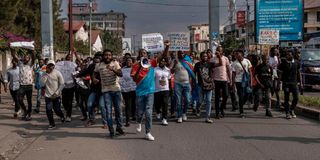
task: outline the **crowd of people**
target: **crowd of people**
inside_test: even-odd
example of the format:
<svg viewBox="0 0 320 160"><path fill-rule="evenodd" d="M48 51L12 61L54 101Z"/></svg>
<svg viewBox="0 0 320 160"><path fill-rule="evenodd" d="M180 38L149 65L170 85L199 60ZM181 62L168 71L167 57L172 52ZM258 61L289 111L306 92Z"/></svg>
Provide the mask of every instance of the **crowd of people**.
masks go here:
<svg viewBox="0 0 320 160"><path fill-rule="evenodd" d="M294 110L298 100L299 87L302 87L298 52L294 50L280 50L272 47L269 55L250 54L245 57L244 50L238 49L226 55L222 47L218 47L213 51L209 49L200 53L200 56L194 53L188 54L182 51L169 52L170 41L164 41L165 48L163 52L155 54L152 58L145 49L140 49L136 59L129 52L118 60L112 50L105 50L101 53L96 53L93 58L80 59L77 55L74 63L72 54L68 54L64 60L58 61L36 58L34 53L20 58L13 52L12 67L7 70L0 79L5 91L9 90L15 105L14 110L14 118L18 117L20 109L22 110L22 119L30 122L32 111L32 98L33 88L37 89L37 104L33 111L39 113L42 99L45 99L45 109L49 124L49 129L55 128L54 113L60 118L61 122L71 122L73 101L75 97L77 105L80 109L82 116L81 121L86 121L86 126L95 125L95 114L100 110L103 127L109 130L109 135L112 139L116 135L125 135L123 124L126 128L133 122L137 123L137 132L142 132L142 122L145 117L145 132L146 140L155 140L151 133L153 116L153 108L155 108L155 116L164 126L168 125L168 120L173 117L178 124L188 120L188 115L192 114L198 117L202 115L201 109L205 108L204 123L213 123L213 118L220 119L225 117L225 111L228 98L230 95L233 113L238 110L240 117L245 118L244 107L246 103L251 103L253 111L257 111L260 103L264 104L265 110L265 116L273 117L271 110L271 95L276 95L277 101L275 108L280 108L279 90L281 85L284 93L285 118L290 119L296 117ZM291 92L293 97L291 107L289 103L289 96ZM114 131L113 118L113 110L116 126ZM24 103L24 96L27 100L27 107ZM188 113L188 108L192 108L192 113ZM215 110L213 117L212 113L213 107ZM60 107L62 103L64 110Z"/></svg>

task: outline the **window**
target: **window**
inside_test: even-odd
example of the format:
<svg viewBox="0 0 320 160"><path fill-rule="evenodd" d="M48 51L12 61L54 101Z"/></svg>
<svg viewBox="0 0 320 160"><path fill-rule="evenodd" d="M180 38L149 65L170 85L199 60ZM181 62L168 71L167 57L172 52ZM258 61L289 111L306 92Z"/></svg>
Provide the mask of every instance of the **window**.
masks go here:
<svg viewBox="0 0 320 160"><path fill-rule="evenodd" d="M317 27L317 31L320 31L320 27Z"/></svg>
<svg viewBox="0 0 320 160"><path fill-rule="evenodd" d="M318 10L317 15L317 22L320 22L320 12Z"/></svg>
<svg viewBox="0 0 320 160"><path fill-rule="evenodd" d="M304 23L308 23L308 13L304 13Z"/></svg>
<svg viewBox="0 0 320 160"><path fill-rule="evenodd" d="M304 33L308 33L308 29L306 28L304 28Z"/></svg>

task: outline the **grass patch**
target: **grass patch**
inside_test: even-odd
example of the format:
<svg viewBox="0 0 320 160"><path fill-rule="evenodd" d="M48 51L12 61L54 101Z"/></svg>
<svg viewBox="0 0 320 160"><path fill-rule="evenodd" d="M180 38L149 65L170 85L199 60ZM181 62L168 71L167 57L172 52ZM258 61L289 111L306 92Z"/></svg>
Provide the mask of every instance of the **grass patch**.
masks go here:
<svg viewBox="0 0 320 160"><path fill-rule="evenodd" d="M316 97L301 95L299 95L299 99L298 104L299 104L303 106L309 107L317 109L320 109L320 97ZM284 100L284 94L282 90L280 94L281 100ZM292 99L292 94L290 94L290 102Z"/></svg>

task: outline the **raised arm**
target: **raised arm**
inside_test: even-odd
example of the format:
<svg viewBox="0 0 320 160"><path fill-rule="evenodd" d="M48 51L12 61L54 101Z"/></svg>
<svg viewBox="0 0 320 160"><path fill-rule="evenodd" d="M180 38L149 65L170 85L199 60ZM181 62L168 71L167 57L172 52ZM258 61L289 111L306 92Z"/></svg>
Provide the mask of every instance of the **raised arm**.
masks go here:
<svg viewBox="0 0 320 160"><path fill-rule="evenodd" d="M162 61L160 60L167 57L169 57L169 52L170 42L167 40L164 42L165 48L163 52L159 57L158 55L157 62L158 62Z"/></svg>

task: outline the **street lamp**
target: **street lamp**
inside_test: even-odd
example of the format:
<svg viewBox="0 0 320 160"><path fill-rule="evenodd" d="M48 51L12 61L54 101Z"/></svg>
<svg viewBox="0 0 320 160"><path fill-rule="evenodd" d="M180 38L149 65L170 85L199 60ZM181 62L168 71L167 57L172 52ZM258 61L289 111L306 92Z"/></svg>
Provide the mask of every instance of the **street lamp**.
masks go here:
<svg viewBox="0 0 320 160"><path fill-rule="evenodd" d="M91 47L92 43L91 45L92 41L91 43L92 39L92 0L89 0L90 15L89 26L89 54L91 58L92 54L92 45Z"/></svg>

